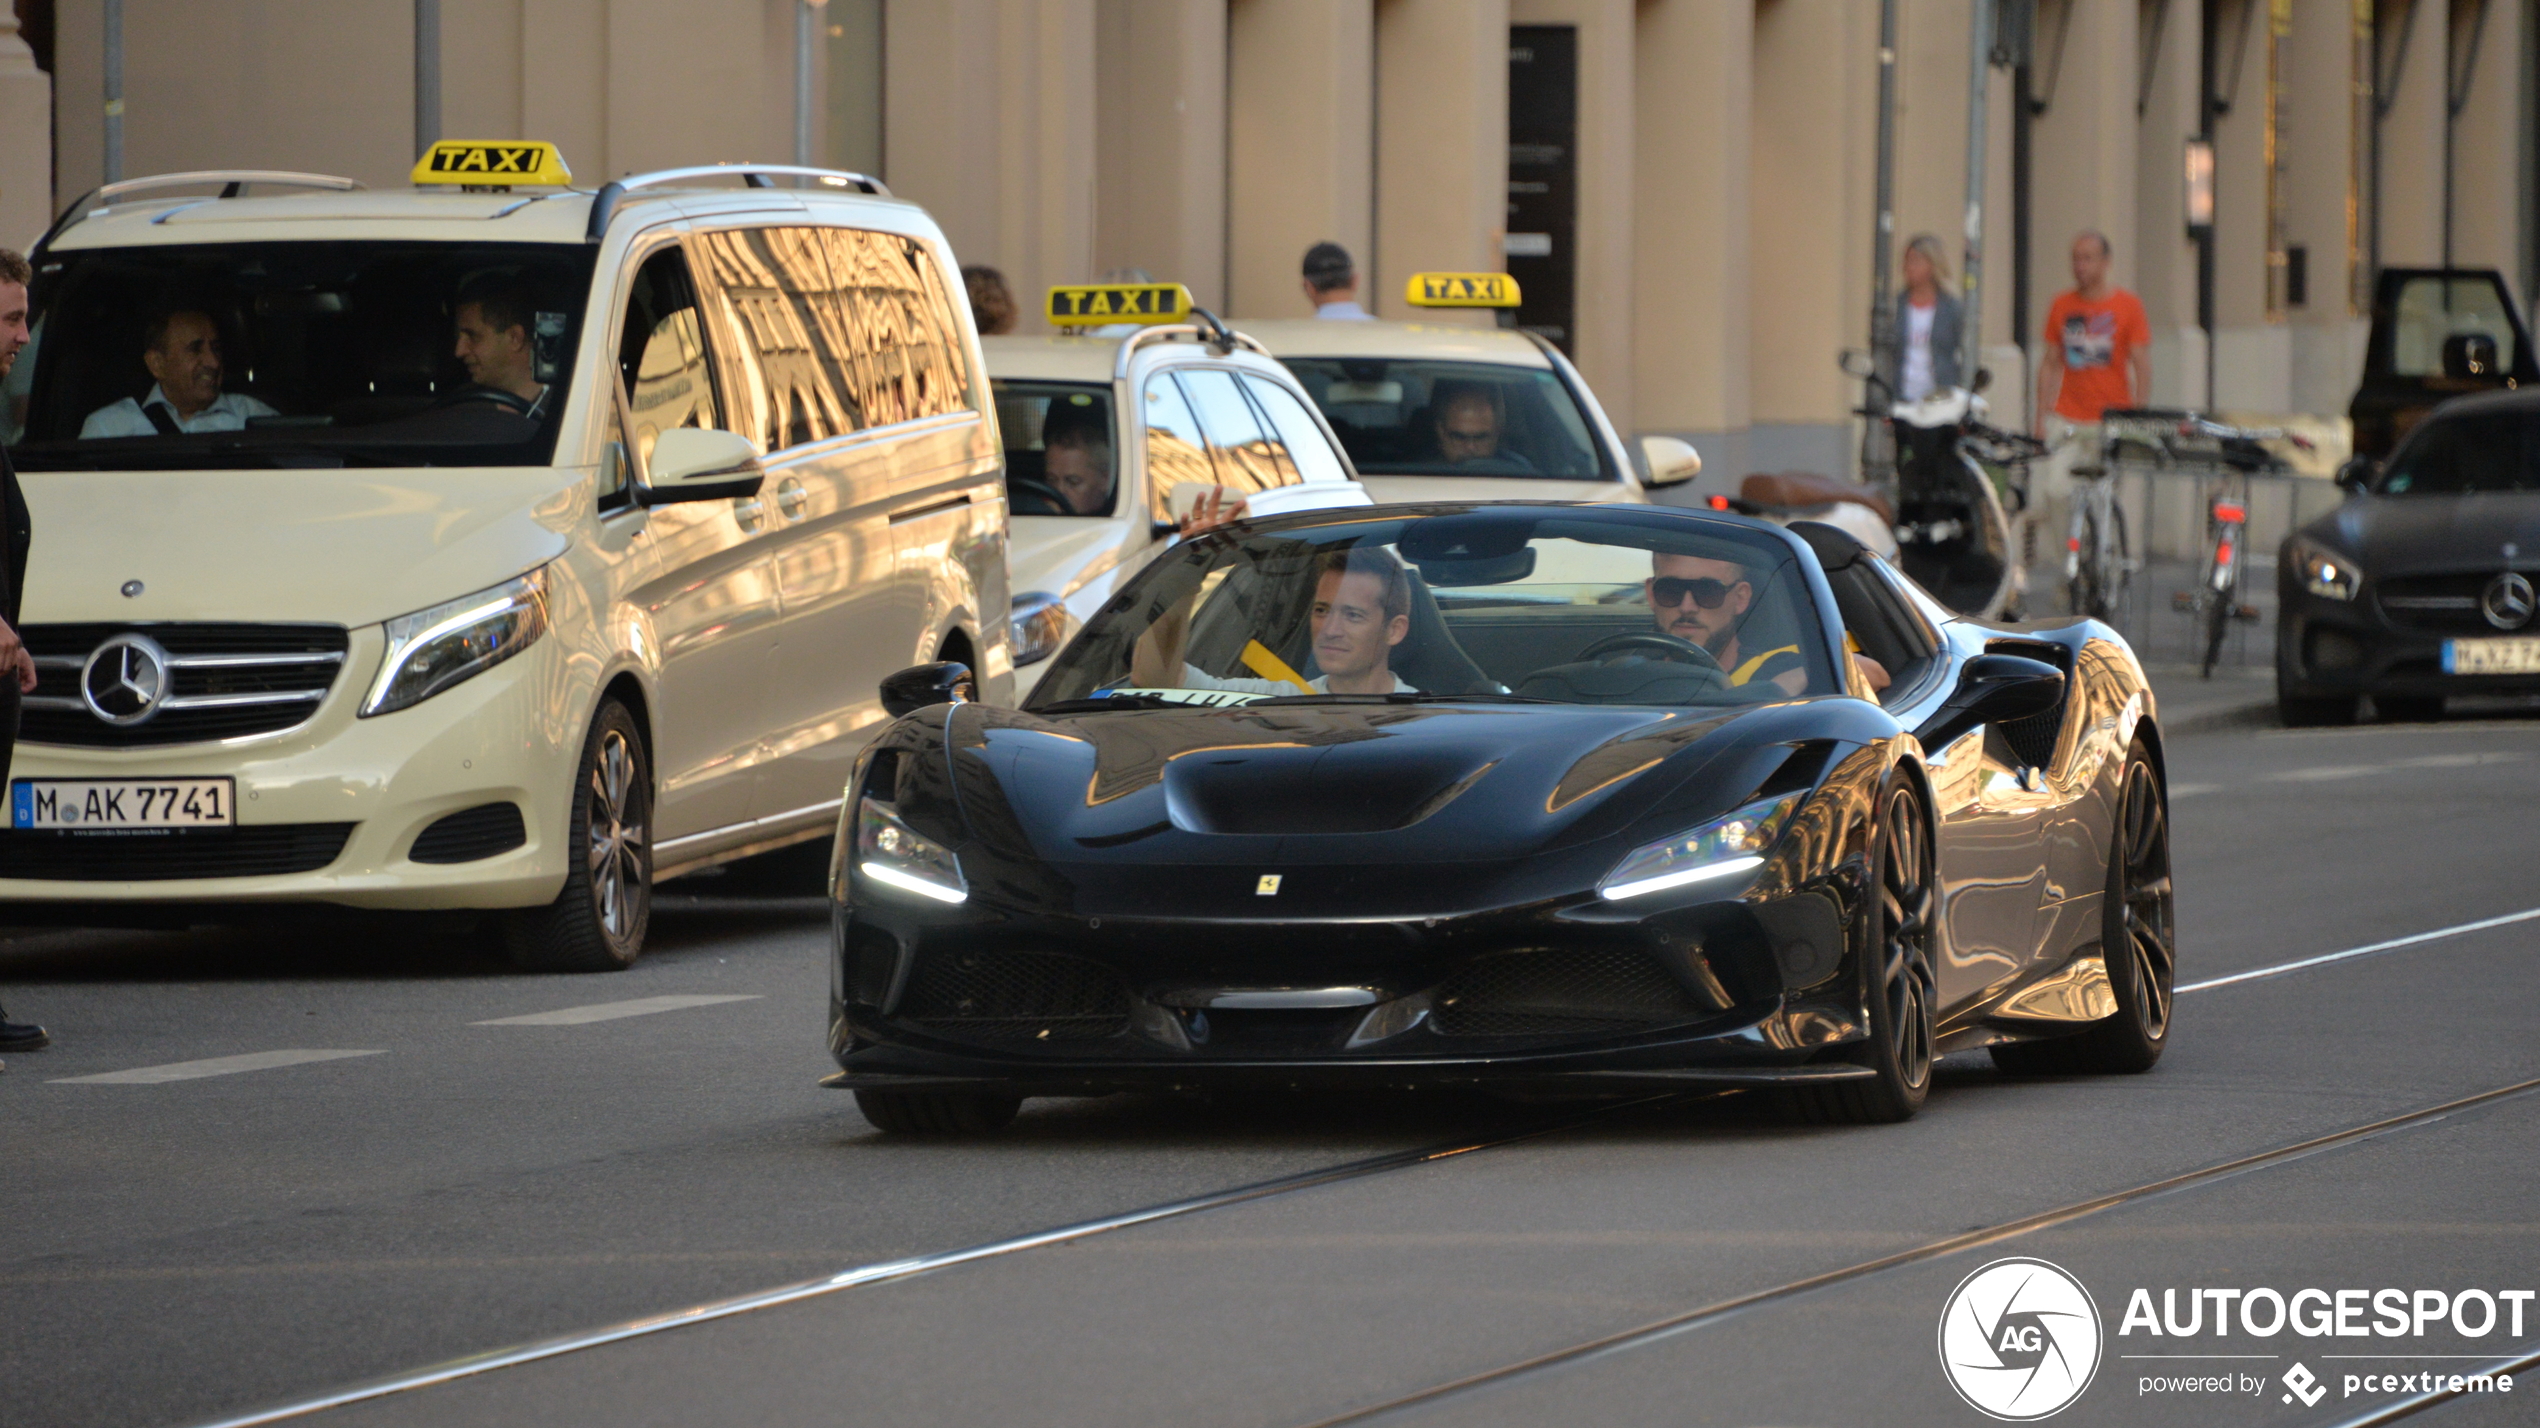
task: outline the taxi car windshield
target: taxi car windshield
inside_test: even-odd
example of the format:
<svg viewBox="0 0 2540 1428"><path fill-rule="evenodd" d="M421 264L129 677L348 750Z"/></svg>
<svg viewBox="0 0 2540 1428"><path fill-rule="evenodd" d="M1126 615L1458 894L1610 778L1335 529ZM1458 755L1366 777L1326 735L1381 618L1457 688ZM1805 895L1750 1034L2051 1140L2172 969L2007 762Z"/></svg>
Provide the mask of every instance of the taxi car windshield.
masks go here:
<svg viewBox="0 0 2540 1428"><path fill-rule="evenodd" d="M1107 384L998 380L992 382L1000 428L1005 442L1006 482L1011 515L1110 516L1117 505L1117 458L1114 449L1111 390Z"/></svg>
<svg viewBox="0 0 2540 1428"><path fill-rule="evenodd" d="M2392 496L2455 495L2475 492L2540 491L2540 409L2438 416L2421 424L2392 459L2375 488L2377 494Z"/></svg>
<svg viewBox="0 0 2540 1428"><path fill-rule="evenodd" d="M187 245L71 251L47 255L34 285L35 335L14 376L6 438L19 465L31 469L180 469L229 466L544 465L550 458L593 269L593 249L582 245L319 241Z"/></svg>
<svg viewBox="0 0 2540 1428"><path fill-rule="evenodd" d="M1358 519L1202 536L1158 559L1089 623L1031 695L1032 710L1368 698L1675 706L1740 704L1843 691L1804 577L1786 544L1743 523L1511 507Z"/></svg>
<svg viewBox="0 0 2540 1428"><path fill-rule="evenodd" d="M1362 475L1419 474L1618 481L1575 397L1554 370L1500 364L1414 359L1282 358L1324 414Z"/></svg>

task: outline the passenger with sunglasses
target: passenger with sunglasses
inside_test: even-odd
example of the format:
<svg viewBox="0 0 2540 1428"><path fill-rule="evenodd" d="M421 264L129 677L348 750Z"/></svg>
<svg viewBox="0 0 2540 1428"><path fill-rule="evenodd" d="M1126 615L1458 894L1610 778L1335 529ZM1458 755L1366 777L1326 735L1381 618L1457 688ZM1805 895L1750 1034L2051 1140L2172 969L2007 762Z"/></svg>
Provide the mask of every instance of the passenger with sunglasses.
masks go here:
<svg viewBox="0 0 2540 1428"><path fill-rule="evenodd" d="M1745 566L1727 560L1663 553L1653 556L1653 576L1644 584L1659 631L1700 646L1713 657L1733 687L1763 680L1794 696L1805 691L1806 666L1796 643L1750 654L1741 644L1740 630L1756 595Z"/></svg>

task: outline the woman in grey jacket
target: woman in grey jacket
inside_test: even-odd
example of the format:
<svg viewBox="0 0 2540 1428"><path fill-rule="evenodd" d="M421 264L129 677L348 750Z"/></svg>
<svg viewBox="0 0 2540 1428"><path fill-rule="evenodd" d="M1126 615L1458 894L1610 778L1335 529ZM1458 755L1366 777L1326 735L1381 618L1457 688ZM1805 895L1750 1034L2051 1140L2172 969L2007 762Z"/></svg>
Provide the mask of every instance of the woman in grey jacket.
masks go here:
<svg viewBox="0 0 2540 1428"><path fill-rule="evenodd" d="M1965 385L1962 370L1962 308L1945 286L1950 273L1939 238L1927 233L1910 238L1901 261L1905 290L1898 296L1895 323L1900 371L1886 375L1900 400L1915 401L1931 393Z"/></svg>

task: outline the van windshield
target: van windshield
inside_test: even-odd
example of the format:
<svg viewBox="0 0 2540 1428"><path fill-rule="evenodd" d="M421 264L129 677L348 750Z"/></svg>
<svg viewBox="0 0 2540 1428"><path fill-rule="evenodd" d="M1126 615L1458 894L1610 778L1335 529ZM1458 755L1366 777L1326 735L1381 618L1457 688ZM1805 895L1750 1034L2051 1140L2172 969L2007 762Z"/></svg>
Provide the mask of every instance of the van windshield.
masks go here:
<svg viewBox="0 0 2540 1428"><path fill-rule="evenodd" d="M592 248L576 246L389 241L216 244L76 251L45 256L34 287L35 338L12 372L1 427L19 465L27 469L186 469L235 466L540 465L550 460L592 272Z"/></svg>

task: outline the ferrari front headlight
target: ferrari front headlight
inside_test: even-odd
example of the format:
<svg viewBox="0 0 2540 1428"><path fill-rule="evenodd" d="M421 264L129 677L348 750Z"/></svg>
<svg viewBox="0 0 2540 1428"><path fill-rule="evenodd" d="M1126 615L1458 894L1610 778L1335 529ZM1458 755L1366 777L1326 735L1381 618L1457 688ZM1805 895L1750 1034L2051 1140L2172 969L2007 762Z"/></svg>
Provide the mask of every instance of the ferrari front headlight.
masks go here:
<svg viewBox="0 0 2540 1428"><path fill-rule="evenodd" d="M859 800L856 836L856 871L879 884L936 901L957 904L967 900L967 886L956 854L911 829L889 805L868 797Z"/></svg>
<svg viewBox="0 0 2540 1428"><path fill-rule="evenodd" d="M2305 541L2297 544L2293 552L2297 572L2304 589L2311 594L2340 601L2353 601L2360 586L2361 571L2351 559Z"/></svg>
<svg viewBox="0 0 2540 1428"><path fill-rule="evenodd" d="M358 713L366 718L415 705L516 655L541 638L548 625L545 571L540 568L496 587L384 622L388 648L380 672Z"/></svg>
<svg viewBox="0 0 2540 1428"><path fill-rule="evenodd" d="M1752 803L1690 832L1640 848L1621 861L1599 885L1600 896L1608 900L1628 899L1745 872L1761 866L1767 852L1805 796L1794 793Z"/></svg>

